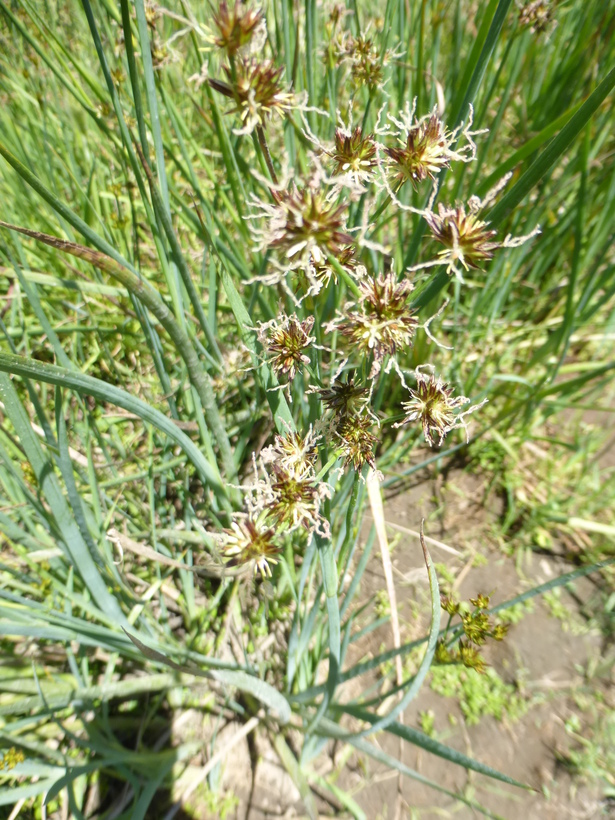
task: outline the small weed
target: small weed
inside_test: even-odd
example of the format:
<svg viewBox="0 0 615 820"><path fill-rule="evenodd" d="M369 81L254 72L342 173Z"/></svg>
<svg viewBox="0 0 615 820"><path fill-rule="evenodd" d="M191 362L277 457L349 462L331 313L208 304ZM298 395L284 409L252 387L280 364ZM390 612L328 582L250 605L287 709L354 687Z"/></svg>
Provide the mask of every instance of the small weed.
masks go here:
<svg viewBox="0 0 615 820"><path fill-rule="evenodd" d="M458 702L465 719L469 725L477 724L484 717L491 716L500 721L506 719L512 722L517 721L525 715L532 704L531 700L520 695L513 685L505 683L494 669L488 668L481 674L472 669L467 669L462 666L453 666L432 667L430 685L432 690L443 697L455 698Z"/></svg>

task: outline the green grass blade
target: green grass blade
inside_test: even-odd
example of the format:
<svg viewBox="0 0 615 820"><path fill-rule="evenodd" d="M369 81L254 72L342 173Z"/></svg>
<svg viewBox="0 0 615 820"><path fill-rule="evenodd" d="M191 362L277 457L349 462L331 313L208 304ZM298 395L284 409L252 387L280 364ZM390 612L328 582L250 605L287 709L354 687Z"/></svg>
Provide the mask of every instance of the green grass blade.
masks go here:
<svg viewBox="0 0 615 820"><path fill-rule="evenodd" d="M92 557L67 504L54 471L31 427L30 420L5 370L0 375L0 390L7 413L15 429L37 478L42 493L47 500L62 537L63 546L72 565L78 570L93 598L109 618L115 619L121 624L127 622L115 597L111 594ZM1 354L4 360L7 354Z"/></svg>
<svg viewBox="0 0 615 820"><path fill-rule="evenodd" d="M425 653L418 670L406 692L398 703L388 713L377 720L368 728L353 736L359 738L364 737L386 728L395 721L396 717L401 714L418 693L431 666L439 635L441 608L438 580L432 560L421 537L424 556L428 571L431 597L431 624Z"/></svg>
<svg viewBox="0 0 615 820"><path fill-rule="evenodd" d="M90 395L104 402L109 402L139 416L144 421L150 423L163 432L182 448L201 476L205 483L218 493L223 496L226 491L217 468L206 460L198 447L169 419L159 411L121 389L85 374L71 372L57 366L51 365L9 354L0 353L0 371L74 390L84 395Z"/></svg>
<svg viewBox="0 0 615 820"><path fill-rule="evenodd" d="M490 0L489 4L484 11L484 16L467 63L458 93L459 103L454 106L450 124L455 126L462 122L468 111L468 107L474 100L483 78L489 61L497 43L512 0Z"/></svg>
<svg viewBox="0 0 615 820"><path fill-rule="evenodd" d="M500 200L488 214L489 222L496 226L518 205L564 154L609 94L615 85L615 68L612 68L595 90L574 114L558 134L507 194Z"/></svg>
<svg viewBox="0 0 615 820"><path fill-rule="evenodd" d="M347 733L336 724L324 718L319 730L323 734L333 738L348 742L360 752L386 765L388 769L397 771L409 778L424 784L456 800L460 801L493 820L503 820L498 816L483 807L459 794L452 792L407 766L399 760L381 750L378 746L358 737L347 737Z"/></svg>
<svg viewBox="0 0 615 820"><path fill-rule="evenodd" d="M531 788L524 784L475 759L470 757L411 727L406 726L400 723L394 722L387 727L388 732L450 762L500 781L522 788ZM336 706L334 710L345 713L364 721L374 724L378 719L378 715L358 706L350 705Z"/></svg>
<svg viewBox="0 0 615 820"><path fill-rule="evenodd" d="M221 683L238 688L242 691L254 697L272 710L282 725L290 721L291 713L289 704L285 697L268 683L240 669L234 670L211 669L206 671L178 664L166 657L161 653L148 647L132 635L126 632L129 638L145 656L149 659L183 673L217 680Z"/></svg>

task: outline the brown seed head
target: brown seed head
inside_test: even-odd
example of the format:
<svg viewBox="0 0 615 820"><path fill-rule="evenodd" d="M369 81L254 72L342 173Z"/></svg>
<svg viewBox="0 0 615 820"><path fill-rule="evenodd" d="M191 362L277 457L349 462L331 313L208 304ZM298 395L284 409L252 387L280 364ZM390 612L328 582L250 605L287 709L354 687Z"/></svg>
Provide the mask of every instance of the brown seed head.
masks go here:
<svg viewBox="0 0 615 820"><path fill-rule="evenodd" d="M340 418L334 431L340 442L340 447L345 459L344 467L353 466L356 471L360 472L364 465L368 463L375 471L376 465L373 450L378 438L369 431L373 424L373 420L365 414L347 414Z"/></svg>
<svg viewBox="0 0 615 820"><path fill-rule="evenodd" d="M408 306L408 297L414 286L407 280L398 283L393 273L380 276L360 283L359 311L348 311L347 318L340 322L339 329L365 355L373 354L374 360L373 376L379 371L380 364L386 355L394 355L396 351L402 347L410 345L418 324L414 310Z"/></svg>
<svg viewBox="0 0 615 820"><path fill-rule="evenodd" d="M335 133L335 146L331 156L334 163L334 175L350 174L357 182L369 180L371 173L371 169L377 165L376 148L371 135L363 137L362 128L358 126L349 134L338 128Z"/></svg>
<svg viewBox="0 0 615 820"><path fill-rule="evenodd" d="M535 0L524 4L519 11L519 21L521 25L529 27L532 32L540 33L546 31L553 21L553 10L551 4L546 0Z"/></svg>
<svg viewBox="0 0 615 820"><path fill-rule="evenodd" d="M261 60L253 57L237 59L235 65L235 76L228 66L223 67L229 82L224 82L211 78L207 80L213 89L235 101L236 105L232 112L238 112L244 123L241 133L251 133L257 125L264 126L275 111L280 115L296 107L296 99L292 93L284 91L281 81L284 68L278 67L270 60Z"/></svg>
<svg viewBox="0 0 615 820"><path fill-rule="evenodd" d="M412 422L416 420L421 420L426 441L432 446L434 442L434 434L438 435L438 443L442 444L447 433L457 426L458 418L454 411L469 401L465 396L454 397L452 389L440 379L436 379L433 374L428 376L417 371L417 385L415 390L410 390L410 401L401 404L406 414L401 424Z"/></svg>
<svg viewBox="0 0 615 820"><path fill-rule="evenodd" d="M264 450L261 454L266 457L266 462L277 462L289 473L301 476L312 474L318 455L317 445L319 438L313 434L312 427L304 437L295 432L275 436L274 444Z"/></svg>
<svg viewBox="0 0 615 820"><path fill-rule="evenodd" d="M459 643L459 659L464 666L473 669L481 674L485 673L487 664L480 654L479 650L474 646L468 644L461 640Z"/></svg>
<svg viewBox="0 0 615 820"><path fill-rule="evenodd" d="M467 214L463 205L459 205L454 208L447 208L439 203L438 209L439 213L428 212L425 217L434 238L446 248L438 254L442 261L448 263L450 272L458 261L466 269L478 269L481 262L491 259L501 244L493 241L496 231L488 229L488 223L480 220L476 214L471 212Z"/></svg>
<svg viewBox="0 0 615 820"><path fill-rule="evenodd" d="M259 334L259 338L271 356L271 364L276 374L285 374L291 382L302 364L309 364L310 359L304 352L315 340L310 334L314 324L314 317L310 316L302 322L295 316L291 316L280 323L276 323L265 326Z"/></svg>
<svg viewBox="0 0 615 820"><path fill-rule="evenodd" d="M451 149L452 135L435 113L429 117L421 120L409 129L403 147L399 148L393 147L384 149L389 158L388 173L394 190L397 191L409 180L416 190L419 184L428 177L433 181L442 168L449 168L451 159L459 158Z"/></svg>
<svg viewBox="0 0 615 820"><path fill-rule="evenodd" d="M240 0L236 0L231 8L225 0L221 0L218 10L213 16L212 21L218 33L214 40L215 44L226 52L229 57L233 57L242 49L249 44L256 31L265 19L261 9L247 9Z"/></svg>
<svg viewBox="0 0 615 820"><path fill-rule="evenodd" d="M351 37L344 43L347 57L351 63L351 75L356 87L366 86L372 90L383 85L383 73L379 50L372 40L361 33L356 37Z"/></svg>
<svg viewBox="0 0 615 820"><path fill-rule="evenodd" d="M336 419L340 419L346 416L353 416L360 413L364 408L368 400L369 389L364 387L360 387L355 384L354 377L354 373L351 372L348 376L346 381L336 381L327 389L322 389L318 391L324 405L334 413Z"/></svg>
<svg viewBox="0 0 615 820"><path fill-rule="evenodd" d="M268 514L268 520L278 528L292 530L300 527L308 531L313 531L318 528L321 521L320 512L320 503L323 495L310 472L301 474L296 471L288 471L281 463L273 463L272 468L272 474L270 484L272 492L272 500L267 504Z"/></svg>
<svg viewBox="0 0 615 820"><path fill-rule="evenodd" d="M249 518L232 522L231 529L224 530L222 534L223 543L222 552L230 566L241 566L253 561L255 572L260 572L263 577L267 576L271 577L271 570L269 564L277 564L277 557L281 548L274 542L275 530L267 527L260 523Z"/></svg>
<svg viewBox="0 0 615 820"><path fill-rule="evenodd" d="M287 191L273 193L277 205L271 221L269 246L283 251L290 265L297 266L304 262L306 257L315 264L322 264L329 255L337 256L344 248L352 243L352 236L346 232L347 203L336 205L328 201L324 191L310 186L299 188L294 186Z"/></svg>

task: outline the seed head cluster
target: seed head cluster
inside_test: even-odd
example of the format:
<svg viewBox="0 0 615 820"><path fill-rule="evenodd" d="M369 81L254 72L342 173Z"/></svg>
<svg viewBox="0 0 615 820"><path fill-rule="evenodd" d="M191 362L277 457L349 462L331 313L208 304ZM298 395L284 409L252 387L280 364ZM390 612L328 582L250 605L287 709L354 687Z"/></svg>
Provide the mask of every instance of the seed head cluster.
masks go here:
<svg viewBox="0 0 615 820"><path fill-rule="evenodd" d="M243 486L246 511L236 513L230 529L225 530L219 537L221 553L229 566L251 564L262 577L271 576L271 566L276 564L286 537L293 533L303 533L309 537L315 533L324 536L329 534L328 522L321 514L321 504L330 494L329 484L316 479L315 467L318 455L317 448L319 437L310 429L305 437L293 432L276 436L273 445L263 450L258 460L254 456L254 478L253 483Z"/></svg>
<svg viewBox="0 0 615 820"><path fill-rule="evenodd" d="M230 7L226 0L222 0L217 11L213 13L212 20L216 33L214 40L215 45L226 52L229 58L233 58L237 54L242 52L248 46L258 33L260 29L264 27L264 15L262 9L248 9L241 0L235 0L235 4Z"/></svg>
<svg viewBox="0 0 615 820"><path fill-rule="evenodd" d="M357 126L353 131L347 132L340 128L336 129L334 147L330 154L333 162L335 176L347 175L358 184L371 181L373 175L373 171L377 165L376 146L371 135L364 137L361 127Z"/></svg>
<svg viewBox="0 0 615 820"><path fill-rule="evenodd" d="M378 374L383 358L388 355L394 355L398 349L409 347L419 322L407 302L413 286L407 279L398 283L393 273L362 281L359 285L360 293L357 304L345 310L345 318L340 317L337 324L340 331L358 351L367 357L371 355L373 359L371 378Z"/></svg>
<svg viewBox="0 0 615 820"><path fill-rule="evenodd" d="M417 190L421 182L428 178L435 180L436 175L444 168L449 168L451 159L456 159L456 154L451 148L454 137L435 113L421 120L407 130L405 140L401 139L402 147L386 147L385 152L389 158L388 171L393 189L398 192L407 181Z"/></svg>
<svg viewBox="0 0 615 820"><path fill-rule="evenodd" d="M222 0L213 18L222 69L208 79L210 87L233 103L227 112L241 121L235 134L252 134L259 161L250 171L260 186L258 199L253 193L247 218L253 242L254 262L262 272L246 283L253 299L267 298L263 288L275 288L276 318L252 328L260 344L259 353L281 384L271 388L293 402L293 415L311 422L308 431L278 430L272 443L253 456L252 480L242 485L244 508L232 516L231 526L222 534L222 553L230 564L251 563L262 576L270 574L284 546L305 536L329 537L328 502L333 487L324 478L346 471L377 470L376 459L383 413L379 402L391 379L391 394L407 390L398 427L416 426L429 446L441 446L452 431L467 428L467 416L482 406L457 393L428 365L416 366L428 344L438 343L428 327L434 317L419 320L417 304L412 304L413 273L441 265L461 282L471 270L476 277L501 248L518 246L529 237L497 239L496 232L481 216L495 191L483 203L473 196L465 203L433 206L447 170L477 158L472 108L464 122L451 129L443 116L444 107L416 113L416 102L397 109L389 97L380 108L361 112L360 99L381 100L392 52L382 51L376 39L350 25L345 7L336 6L325 21L324 60L332 71L339 69L344 80L338 94L335 127L286 84L283 66L266 51L264 14L238 0ZM500 639L503 630L490 622L482 597L474 610L450 610L460 617L465 634L454 655L443 643L437 649L441 662L459 661L480 671L483 663L477 648L489 637ZM409 269L402 269L411 226L404 212L425 218L433 241L425 244L431 256ZM284 154L289 135L310 145L306 170ZM539 2L523 6L539 25ZM275 127L277 117L288 120L286 133ZM238 139L241 151L251 151L251 141Z"/></svg>
<svg viewBox="0 0 615 820"><path fill-rule="evenodd" d="M494 240L496 232L488 228L488 223L483 221L472 211L466 213L463 204L450 209L439 203L438 214L429 211L425 217L434 239L446 248L437 255L447 266L450 272L456 272L459 277L458 262L465 269L479 269L482 263L491 259L501 244Z"/></svg>
<svg viewBox="0 0 615 820"><path fill-rule="evenodd" d="M440 446L443 442L445 437L451 430L461 427L467 430L464 417L482 405L476 405L462 413L456 412L459 408L469 403L469 399L464 396L454 396L452 388L440 378L436 378L433 374L427 375L418 370L415 373L417 383L415 389L410 389L410 399L402 404L405 415L402 422L394 426L399 426L416 421L421 422L426 442L432 447L436 437Z"/></svg>
<svg viewBox="0 0 615 820"><path fill-rule="evenodd" d="M488 639L503 641L508 631L508 625L495 621L487 612L490 602L490 596L480 594L475 598L471 598L469 603L460 602L451 597L441 595L441 606L450 617L449 627L454 616L460 617L463 636L458 641L456 647L448 642L446 635L438 641L435 654L435 662L441 664L461 664L482 674L486 671L487 664L480 652L480 648L486 644Z"/></svg>
<svg viewBox="0 0 615 820"><path fill-rule="evenodd" d="M254 57L240 57L232 67L224 65L224 71L227 76L226 82L213 78L208 79L209 84L214 90L235 101L235 106L230 110L239 114L243 124L235 133L251 134L257 126L264 127L275 112L280 116L296 107L296 99L293 93L285 90L282 83L283 67L276 67L273 61Z"/></svg>
<svg viewBox="0 0 615 820"><path fill-rule="evenodd" d="M519 21L522 26L530 28L531 32L541 33L550 28L553 22L553 12L552 3L547 0L533 0L522 5L519 11Z"/></svg>
<svg viewBox="0 0 615 820"><path fill-rule="evenodd" d="M312 182L299 188L295 185L284 191L272 191L273 204L259 202L258 207L267 220L266 228L258 235L261 249L268 248L278 251L286 267L290 269L305 267L310 264L323 265L329 255L336 256L346 252L353 239L346 229L347 203L335 204L328 200L325 191L319 189L316 183Z"/></svg>
<svg viewBox="0 0 615 820"><path fill-rule="evenodd" d="M303 322L293 315L289 317L284 317L282 321L274 320L260 327L258 336L266 351L272 367L276 374L286 376L291 382L294 378L301 366L310 362L309 356L304 352L315 340L310 334L314 324L314 316L309 316Z"/></svg>

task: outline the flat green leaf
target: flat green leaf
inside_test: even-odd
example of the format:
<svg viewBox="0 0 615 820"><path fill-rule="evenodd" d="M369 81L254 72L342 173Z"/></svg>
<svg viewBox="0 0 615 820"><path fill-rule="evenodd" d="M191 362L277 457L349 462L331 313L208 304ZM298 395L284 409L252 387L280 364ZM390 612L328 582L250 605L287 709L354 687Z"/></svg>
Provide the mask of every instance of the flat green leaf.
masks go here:
<svg viewBox="0 0 615 820"><path fill-rule="evenodd" d="M576 112L553 140L516 183L510 191L500 200L488 214L488 220L493 226L497 226L527 195L564 154L612 90L615 83L615 68L613 68Z"/></svg>
<svg viewBox="0 0 615 820"><path fill-rule="evenodd" d="M218 470L207 461L199 448L169 419L162 413L145 402L132 396L122 389L91 376L67 370L56 365L52 365L10 354L0 353L0 371L74 390L81 394L90 395L104 402L108 402L135 414L144 421L150 423L163 432L182 448L207 485L221 493L226 492Z"/></svg>
<svg viewBox="0 0 615 820"><path fill-rule="evenodd" d="M386 728L388 732L450 762L500 781L522 788L530 788L530 787L500 772L495 769L448 746L418 730L395 721ZM340 713L344 713L373 724L378 720L378 715L359 706L349 705L336 705L332 708Z"/></svg>
<svg viewBox="0 0 615 820"><path fill-rule="evenodd" d="M148 647L125 630L126 634L139 650L149 659L183 673L216 680L223 684L235 687L251 695L275 712L280 723L285 724L289 722L291 715L289 703L283 695L264 681L242 670L203 670L190 666L181 665L171 660L161 653Z"/></svg>
<svg viewBox="0 0 615 820"><path fill-rule="evenodd" d="M41 492L48 502L50 510L49 514L55 521L62 538L61 544L71 564L76 568L93 598L107 617L115 619L120 623L126 623L126 619L116 599L109 591L106 582L93 559L66 501L54 469L32 429L30 420L20 399L5 369L0 375L0 393L8 416L15 429L34 472ZM0 354L4 359L8 354Z"/></svg>
<svg viewBox="0 0 615 820"><path fill-rule="evenodd" d="M439 588L437 577L433 563L425 544L421 528L421 543L426 564L428 569L431 599L431 623L426 650L418 670L406 692L398 703L385 715L379 718L368 728L354 735L355 738L365 737L386 728L395 721L396 717L401 714L418 693L431 666L436 648L439 635L441 607Z"/></svg>
<svg viewBox="0 0 615 820"><path fill-rule="evenodd" d="M469 806L492 820L503 820L500 816L492 813L487 809L457 793L452 792L439 784L407 766L403 762L388 754L374 744L368 742L364 739L356 736L350 736L334 722L325 719L320 723L319 733L325 733L330 737L347 742L362 753L385 765L388 769L397 771L405 776L417 781Z"/></svg>

